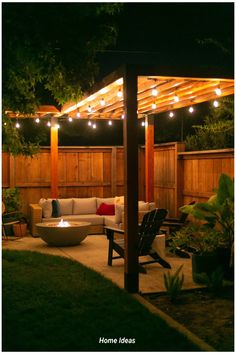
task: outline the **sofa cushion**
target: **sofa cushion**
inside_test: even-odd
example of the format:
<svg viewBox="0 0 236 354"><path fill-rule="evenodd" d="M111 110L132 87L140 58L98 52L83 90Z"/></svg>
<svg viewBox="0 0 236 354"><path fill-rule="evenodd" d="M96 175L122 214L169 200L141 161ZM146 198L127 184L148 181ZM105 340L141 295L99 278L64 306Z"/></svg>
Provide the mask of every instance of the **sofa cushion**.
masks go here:
<svg viewBox="0 0 236 354"><path fill-rule="evenodd" d="M115 228L119 228L119 224L116 224L115 221L115 215L111 216L106 215L105 217L104 215L104 225L107 226Z"/></svg>
<svg viewBox="0 0 236 354"><path fill-rule="evenodd" d="M86 214L82 215L62 215L61 217L57 218L55 218L43 219L43 222L57 222L59 223L62 218L64 221L73 222L71 221L76 222L82 221L89 222L93 225L103 225L104 223L104 217L99 215L93 214Z"/></svg>
<svg viewBox="0 0 236 354"><path fill-rule="evenodd" d="M97 206L96 197L92 197L90 198L74 198L73 201L73 214L72 212L70 213L74 215L83 214L96 214Z"/></svg>
<svg viewBox="0 0 236 354"><path fill-rule="evenodd" d="M39 205L41 206L42 210L42 214L44 218L50 218L52 215L52 199L48 199L42 198L39 200Z"/></svg>
<svg viewBox="0 0 236 354"><path fill-rule="evenodd" d="M102 203L109 204L115 204L115 198L98 198L97 196L96 200L97 198L97 208L99 208L99 207Z"/></svg>
<svg viewBox="0 0 236 354"><path fill-rule="evenodd" d="M124 196L116 196L115 199L115 204L124 205Z"/></svg>
<svg viewBox="0 0 236 354"><path fill-rule="evenodd" d="M52 217L59 217L61 216L61 212L60 205L58 200L52 200Z"/></svg>
<svg viewBox="0 0 236 354"><path fill-rule="evenodd" d="M115 204L115 222L116 224L120 224L121 222L122 214L124 210L124 205Z"/></svg>
<svg viewBox="0 0 236 354"><path fill-rule="evenodd" d="M115 205L113 204L109 204L101 203L99 207L96 212L97 215L115 215Z"/></svg>
<svg viewBox="0 0 236 354"><path fill-rule="evenodd" d="M58 199L60 206L61 215L70 215L72 214L73 204L73 199L71 198L65 198L63 199Z"/></svg>
<svg viewBox="0 0 236 354"><path fill-rule="evenodd" d="M148 202L144 203L146 202L139 202L138 205L138 210L141 211L148 211L149 209L149 203Z"/></svg>

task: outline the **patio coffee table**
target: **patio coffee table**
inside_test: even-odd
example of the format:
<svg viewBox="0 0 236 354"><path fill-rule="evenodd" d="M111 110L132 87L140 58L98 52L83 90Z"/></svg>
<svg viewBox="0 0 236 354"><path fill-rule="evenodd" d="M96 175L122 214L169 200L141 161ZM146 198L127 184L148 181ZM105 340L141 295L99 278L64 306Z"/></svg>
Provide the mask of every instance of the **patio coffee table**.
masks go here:
<svg viewBox="0 0 236 354"><path fill-rule="evenodd" d="M87 237L91 223L87 222L70 222L62 221L59 223L54 222L50 222L40 223L36 224L37 231L42 240L46 242L48 245L55 246L70 246L77 245Z"/></svg>

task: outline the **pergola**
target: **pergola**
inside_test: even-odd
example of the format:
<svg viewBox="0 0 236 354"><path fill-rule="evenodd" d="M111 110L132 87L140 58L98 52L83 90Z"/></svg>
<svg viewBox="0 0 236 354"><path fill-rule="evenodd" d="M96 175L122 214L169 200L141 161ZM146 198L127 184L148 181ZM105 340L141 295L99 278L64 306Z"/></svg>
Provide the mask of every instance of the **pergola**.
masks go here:
<svg viewBox="0 0 236 354"><path fill-rule="evenodd" d="M62 107L61 112L51 106L42 106L37 113L40 116L51 114L51 197L58 198L58 136L57 119L68 116L79 119L97 120L102 119L123 119L124 156L125 214L125 260L124 283L125 289L131 292L138 292L139 286L138 255L138 155L138 119L145 118L145 165L146 201L152 201L154 197L154 116L158 119L158 113L195 105L210 100L215 100L220 97L234 94L234 80L222 74L218 69L210 68L203 70L199 68L196 75L196 68L178 68L142 67L131 65L120 68L105 78L78 102L69 102Z"/></svg>

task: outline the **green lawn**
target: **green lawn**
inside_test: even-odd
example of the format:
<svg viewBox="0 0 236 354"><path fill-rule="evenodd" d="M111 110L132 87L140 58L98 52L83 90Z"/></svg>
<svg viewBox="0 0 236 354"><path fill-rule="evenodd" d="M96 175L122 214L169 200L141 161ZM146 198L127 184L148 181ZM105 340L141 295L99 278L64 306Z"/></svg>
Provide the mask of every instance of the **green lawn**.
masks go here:
<svg viewBox="0 0 236 354"><path fill-rule="evenodd" d="M161 320L151 313L127 293L97 273L76 262L60 257L45 255L33 252L4 250L2 254L2 282L3 290L2 301L3 305L2 318L3 333L2 338L3 351L198 351L198 349L186 339L169 327ZM117 344L102 344L98 342L101 338L117 340ZM124 337L136 343L119 344L119 339Z"/></svg>

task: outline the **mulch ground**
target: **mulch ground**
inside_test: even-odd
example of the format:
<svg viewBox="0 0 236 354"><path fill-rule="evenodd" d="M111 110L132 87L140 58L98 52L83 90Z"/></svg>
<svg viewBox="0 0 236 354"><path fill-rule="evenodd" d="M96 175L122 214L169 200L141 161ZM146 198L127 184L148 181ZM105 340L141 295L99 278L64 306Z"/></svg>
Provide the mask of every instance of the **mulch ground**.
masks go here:
<svg viewBox="0 0 236 354"><path fill-rule="evenodd" d="M143 294L144 298L161 310L182 324L192 332L212 346L218 351L234 351L234 288L227 286L218 294L213 294L206 289L206 288L182 291L177 302L172 303L166 294Z"/></svg>

